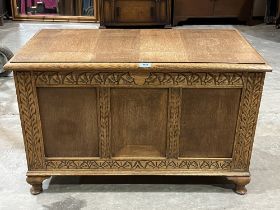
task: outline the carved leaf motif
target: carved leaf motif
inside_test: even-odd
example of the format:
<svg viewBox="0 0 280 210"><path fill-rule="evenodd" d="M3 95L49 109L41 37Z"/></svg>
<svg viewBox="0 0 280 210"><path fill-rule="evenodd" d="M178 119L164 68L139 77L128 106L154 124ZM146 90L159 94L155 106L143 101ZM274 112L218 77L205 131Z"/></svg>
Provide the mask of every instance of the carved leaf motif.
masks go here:
<svg viewBox="0 0 280 210"><path fill-rule="evenodd" d="M62 75L61 75L57 73L53 73L53 75L50 75L46 78L48 78L48 83L51 84L57 84L55 85L61 84L63 80Z"/></svg>
<svg viewBox="0 0 280 210"><path fill-rule="evenodd" d="M65 75L64 74L63 83L64 84L76 84L78 82L78 78L79 79L77 74L69 73Z"/></svg>
<svg viewBox="0 0 280 210"><path fill-rule="evenodd" d="M144 85L174 85L195 86L214 86L225 85L242 86L243 84L242 78L242 74L234 73L155 73L151 72L145 81Z"/></svg>
<svg viewBox="0 0 280 210"><path fill-rule="evenodd" d="M30 72L15 72L15 79L18 93L18 97L20 113L21 120L22 124L25 143L27 158L28 166L32 169L41 169L45 168L44 159L44 153L42 136L41 129L39 126L39 114L38 112L35 88L33 86L32 80L32 76Z"/></svg>
<svg viewBox="0 0 280 210"><path fill-rule="evenodd" d="M92 169L99 170L103 169L110 170L117 170L121 169L130 170L152 170L156 169L165 170L171 170L169 169L176 170L223 170L228 171L231 167L231 161L229 160L169 160L83 160L85 161L79 160L71 160L67 161L53 160L47 160L47 168L50 169Z"/></svg>
<svg viewBox="0 0 280 210"><path fill-rule="evenodd" d="M122 76L119 84L126 84L127 85L132 84L136 84L133 77L128 73L124 73Z"/></svg>
<svg viewBox="0 0 280 210"><path fill-rule="evenodd" d="M179 154L179 142L180 128L181 108L181 89L177 88L171 88L170 90L169 103L169 107L168 114L169 118L168 123L168 141L169 147L167 153L168 158L178 158Z"/></svg>
<svg viewBox="0 0 280 210"><path fill-rule="evenodd" d="M231 84L231 77L227 75L223 74L221 74L217 76L219 77L214 79L218 85L224 85Z"/></svg>
<svg viewBox="0 0 280 210"><path fill-rule="evenodd" d="M216 81L216 76L218 75L212 74L207 74L207 72L204 76L204 78L202 80L204 84L209 84L207 85L214 84L216 83L213 81Z"/></svg>
<svg viewBox="0 0 280 210"><path fill-rule="evenodd" d="M91 82L93 78L94 75L87 72L83 73L81 73L78 77L77 84L91 84Z"/></svg>
<svg viewBox="0 0 280 210"><path fill-rule="evenodd" d="M134 78L128 72L122 73L111 73L101 72L103 73L97 72L81 72L83 73L75 72L37 72L35 73L36 79L36 84L39 85L135 85Z"/></svg>
<svg viewBox="0 0 280 210"><path fill-rule="evenodd" d="M36 72L36 84L39 85L106 85L117 86L121 85L130 86L174 86L207 86L207 87L224 85L237 86L243 86L242 74L236 73L174 73L152 72L147 76L141 73L119 72ZM143 81L143 83L141 82L136 83L135 81Z"/></svg>
<svg viewBox="0 0 280 210"><path fill-rule="evenodd" d="M103 157L110 157L110 136L109 132L110 128L110 89L108 88L100 88L99 91L99 106L100 111L99 122L99 135L101 152L100 156Z"/></svg>
<svg viewBox="0 0 280 210"><path fill-rule="evenodd" d="M201 80L201 76L203 75L195 73L193 74L188 74L189 78L189 84L193 85L202 84L203 80Z"/></svg>
<svg viewBox="0 0 280 210"><path fill-rule="evenodd" d="M187 81L187 80L185 76L181 74L177 74L179 75L175 78L175 81L174 81L176 85L180 84L188 82Z"/></svg>
<svg viewBox="0 0 280 210"><path fill-rule="evenodd" d="M246 84L246 88L244 93L243 100L241 107L241 111L239 115L239 121L240 123L238 128L237 126L236 143L234 150L234 166L233 164L234 169L243 170L248 169L251 155L253 141L256 123L257 121L259 105L260 103L262 90L264 79L264 73L249 73L247 79Z"/></svg>

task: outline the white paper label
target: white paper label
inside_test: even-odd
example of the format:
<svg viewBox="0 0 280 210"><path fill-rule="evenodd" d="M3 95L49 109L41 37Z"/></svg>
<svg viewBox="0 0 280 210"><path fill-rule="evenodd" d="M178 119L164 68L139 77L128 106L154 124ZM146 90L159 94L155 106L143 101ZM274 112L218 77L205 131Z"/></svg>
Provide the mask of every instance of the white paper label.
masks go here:
<svg viewBox="0 0 280 210"><path fill-rule="evenodd" d="M153 65L150 63L139 63L139 67L142 68L149 68Z"/></svg>

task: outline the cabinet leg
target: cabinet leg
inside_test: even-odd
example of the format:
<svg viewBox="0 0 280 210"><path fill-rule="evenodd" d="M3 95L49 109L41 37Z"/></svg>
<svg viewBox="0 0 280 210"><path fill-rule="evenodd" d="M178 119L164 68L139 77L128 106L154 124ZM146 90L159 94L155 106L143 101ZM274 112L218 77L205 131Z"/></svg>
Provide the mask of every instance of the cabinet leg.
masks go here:
<svg viewBox="0 0 280 210"><path fill-rule="evenodd" d="M276 21L276 29L280 29L280 17L278 17ZM280 5L279 6L280 8Z"/></svg>
<svg viewBox="0 0 280 210"><path fill-rule="evenodd" d="M247 177L228 177L228 180L232 181L235 185L235 190L234 190L237 194L244 195L247 193L247 190L245 186L250 183L250 178L249 176Z"/></svg>
<svg viewBox="0 0 280 210"><path fill-rule="evenodd" d="M27 176L26 180L28 184L32 185L32 186L30 190L31 194L35 195L40 194L43 190L42 186L42 182L46 179L47 179L51 176Z"/></svg>

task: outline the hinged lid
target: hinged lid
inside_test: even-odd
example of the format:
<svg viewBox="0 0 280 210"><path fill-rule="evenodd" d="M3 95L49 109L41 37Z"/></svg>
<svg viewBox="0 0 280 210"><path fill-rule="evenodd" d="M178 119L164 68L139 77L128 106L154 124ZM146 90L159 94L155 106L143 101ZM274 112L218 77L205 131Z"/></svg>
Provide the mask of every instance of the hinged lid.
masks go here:
<svg viewBox="0 0 280 210"><path fill-rule="evenodd" d="M47 63L48 66L62 63L66 65L70 63L72 64L85 63L89 64L104 63L157 63L162 64L167 63L172 65L177 63L182 64L190 63L203 65L208 64L265 64L265 62L252 46L243 38L237 30L231 29L220 30L214 29L173 29L169 30L159 29L144 30L136 29L119 29L93 30L95 29L81 30L43 30L36 34L16 55L10 62L11 68L13 64L20 63L42 63Z"/></svg>

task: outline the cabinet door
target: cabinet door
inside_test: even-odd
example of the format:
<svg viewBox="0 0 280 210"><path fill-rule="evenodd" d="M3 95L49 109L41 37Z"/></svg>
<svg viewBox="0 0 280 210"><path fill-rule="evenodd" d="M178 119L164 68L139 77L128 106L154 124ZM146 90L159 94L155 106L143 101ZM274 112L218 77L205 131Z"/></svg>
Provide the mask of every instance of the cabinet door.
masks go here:
<svg viewBox="0 0 280 210"><path fill-rule="evenodd" d="M169 22L170 24L170 20L171 14L170 15L171 2L167 0L158 0L156 1L158 5L157 6L158 10L157 14L158 20L159 22L164 23L164 22L168 24Z"/></svg>
<svg viewBox="0 0 280 210"><path fill-rule="evenodd" d="M214 1L212 0L175 0L174 3L174 16L179 17L190 17L194 16L195 17L199 17L212 16L213 14Z"/></svg>
<svg viewBox="0 0 280 210"><path fill-rule="evenodd" d="M113 5L111 0L103 0L101 1L100 14L100 24L102 25L110 23L112 23L113 19Z"/></svg>
<svg viewBox="0 0 280 210"><path fill-rule="evenodd" d="M117 0L114 7L115 11L114 10L115 16L115 21L119 23L140 23L155 22L157 18L156 19L157 14L156 1L154 0Z"/></svg>
<svg viewBox="0 0 280 210"><path fill-rule="evenodd" d="M248 15L250 12L250 8L251 8L250 4L253 2L250 0L215 0L214 12L214 16L232 17Z"/></svg>

